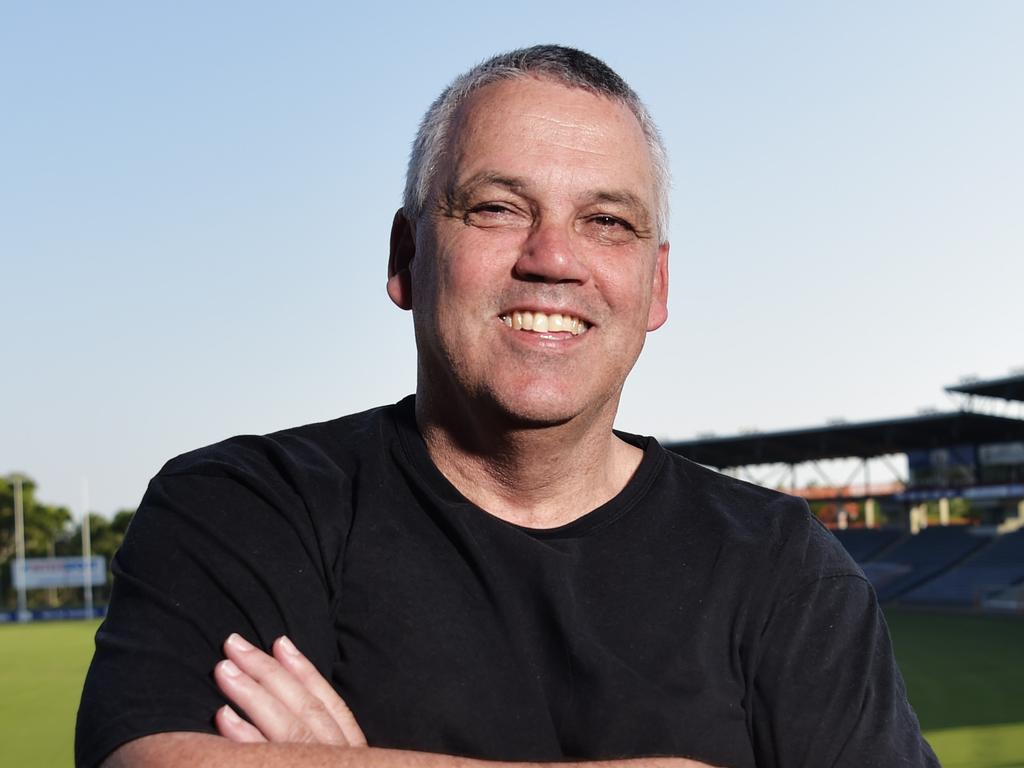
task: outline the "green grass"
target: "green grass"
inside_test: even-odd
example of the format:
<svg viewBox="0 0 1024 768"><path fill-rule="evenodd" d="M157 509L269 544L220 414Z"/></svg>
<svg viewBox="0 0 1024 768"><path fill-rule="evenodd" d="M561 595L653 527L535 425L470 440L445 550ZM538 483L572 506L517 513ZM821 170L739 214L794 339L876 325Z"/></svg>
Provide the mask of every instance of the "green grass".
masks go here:
<svg viewBox="0 0 1024 768"><path fill-rule="evenodd" d="M909 695L929 740L946 768L1024 768L1024 667L1019 658L1024 649L1024 620L1017 618L924 614L890 609L886 611L900 665L906 678ZM70 622L0 626L0 744L4 744L3 764L27 768L71 765L74 724L80 690L91 653L97 622Z"/></svg>
<svg viewBox="0 0 1024 768"><path fill-rule="evenodd" d="M99 621L77 622L43 622L25 625L0 625L0 742L3 746L3 764L27 768L73 765L73 734L80 693L93 648L93 638Z"/></svg>
<svg viewBox="0 0 1024 768"><path fill-rule="evenodd" d="M908 694L928 739L946 768L1004 768L1024 766L1024 664L1019 660L1024 646L1024 621L1017 617L929 614L888 609L886 613L897 657L907 683Z"/></svg>

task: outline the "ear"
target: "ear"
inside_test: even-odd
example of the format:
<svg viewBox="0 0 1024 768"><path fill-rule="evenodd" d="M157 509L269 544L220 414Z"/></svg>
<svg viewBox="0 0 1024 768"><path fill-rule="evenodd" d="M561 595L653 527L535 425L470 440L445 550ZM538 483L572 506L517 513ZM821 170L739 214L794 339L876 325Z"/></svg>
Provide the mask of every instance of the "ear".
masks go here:
<svg viewBox="0 0 1024 768"><path fill-rule="evenodd" d="M412 294L410 265L415 254L415 233L413 227L404 214L402 209L398 209L394 217L391 231L387 287L387 292L392 301L400 308L406 310L412 309Z"/></svg>
<svg viewBox="0 0 1024 768"><path fill-rule="evenodd" d="M656 264L652 281L651 301L647 325L647 331L655 331L666 322L668 314L667 302L668 298L668 284L669 278L668 265L669 243L665 242L659 246Z"/></svg>

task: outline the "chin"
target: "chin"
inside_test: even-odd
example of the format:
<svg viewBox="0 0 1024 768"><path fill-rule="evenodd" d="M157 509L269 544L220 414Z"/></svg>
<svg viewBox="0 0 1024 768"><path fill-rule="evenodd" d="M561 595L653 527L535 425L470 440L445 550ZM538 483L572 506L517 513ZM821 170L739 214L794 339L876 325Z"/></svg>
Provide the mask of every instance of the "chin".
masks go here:
<svg viewBox="0 0 1024 768"><path fill-rule="evenodd" d="M580 397L580 392L558 393L547 393L535 392L526 397L520 392L517 396L509 397L495 396L492 401L504 420L512 427L524 429L539 429L560 426L568 423L592 409L585 406L586 400Z"/></svg>
<svg viewBox="0 0 1024 768"><path fill-rule="evenodd" d="M503 415L509 426L514 429L541 429L560 426L570 422L578 414L550 409L511 410L505 409Z"/></svg>

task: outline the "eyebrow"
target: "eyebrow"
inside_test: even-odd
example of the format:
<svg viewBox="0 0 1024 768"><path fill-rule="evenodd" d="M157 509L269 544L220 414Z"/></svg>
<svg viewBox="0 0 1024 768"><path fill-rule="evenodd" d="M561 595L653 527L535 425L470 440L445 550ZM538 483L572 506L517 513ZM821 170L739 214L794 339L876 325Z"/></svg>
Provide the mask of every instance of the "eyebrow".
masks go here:
<svg viewBox="0 0 1024 768"><path fill-rule="evenodd" d="M457 184L453 179L445 191L445 201L449 210L456 210L465 207L471 194L480 187L492 185L502 187L519 195L527 185L524 180L494 172L485 171L474 175L463 182Z"/></svg>
<svg viewBox="0 0 1024 768"><path fill-rule="evenodd" d="M649 217L650 213L648 207L644 201L636 195L630 192L623 190L614 190L610 191L597 191L591 199L595 202L604 202L618 205L622 205L633 210L642 216Z"/></svg>

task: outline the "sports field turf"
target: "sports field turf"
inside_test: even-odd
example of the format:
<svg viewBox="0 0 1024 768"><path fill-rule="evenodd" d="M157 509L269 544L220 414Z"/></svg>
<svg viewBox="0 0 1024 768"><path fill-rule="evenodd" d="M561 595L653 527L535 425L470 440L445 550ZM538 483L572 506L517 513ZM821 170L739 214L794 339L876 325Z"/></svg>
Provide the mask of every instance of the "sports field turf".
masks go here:
<svg viewBox="0 0 1024 768"><path fill-rule="evenodd" d="M4 757L0 762L6 766L51 768L71 765L74 724L82 685L93 647L93 639L98 621L78 622L41 622L25 625L0 625L0 742Z"/></svg>
<svg viewBox="0 0 1024 768"><path fill-rule="evenodd" d="M921 614L890 609L887 616L911 698L928 737L946 768L1024 768L1024 666L1020 658L1024 648L1024 619L954 615ZM0 742L4 766L67 766L71 764L74 720L80 689L91 652L96 622L0 626Z"/></svg>
<svg viewBox="0 0 1024 768"><path fill-rule="evenodd" d="M906 680L910 698L930 742L946 768L1016 768L1024 766L1024 664L1020 661L1024 648L1024 617L927 614L889 609L886 613L898 659Z"/></svg>

